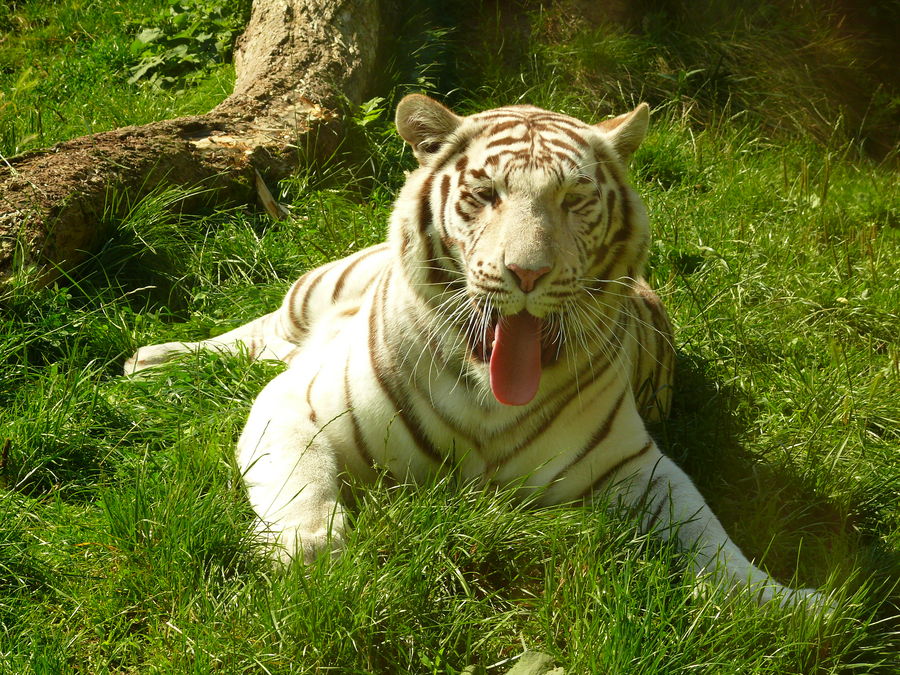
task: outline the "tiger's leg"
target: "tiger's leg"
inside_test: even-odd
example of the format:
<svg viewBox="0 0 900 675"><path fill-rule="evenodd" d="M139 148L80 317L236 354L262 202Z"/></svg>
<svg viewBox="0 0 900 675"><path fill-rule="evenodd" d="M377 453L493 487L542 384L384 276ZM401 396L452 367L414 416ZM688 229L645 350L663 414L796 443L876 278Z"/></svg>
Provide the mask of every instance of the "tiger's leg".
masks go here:
<svg viewBox="0 0 900 675"><path fill-rule="evenodd" d="M235 354L244 349L253 359L286 360L298 345L282 336L287 332L278 329L283 321L281 315L284 310L280 309L214 338L195 342L171 342L141 347L132 357L126 360L123 372L128 375L166 362L180 354L202 351L215 351L228 354Z"/></svg>
<svg viewBox="0 0 900 675"><path fill-rule="evenodd" d="M611 482L611 496L623 505L637 509L642 513L642 529L655 532L665 539L676 537L681 548L692 553L692 569L698 578L725 588L749 588L760 604L775 600L786 603L796 598L805 599L812 605L822 605L822 596L813 589L792 590L782 585L751 563L730 538L697 489L685 473L653 444L649 450L621 467Z"/></svg>
<svg viewBox="0 0 900 675"><path fill-rule="evenodd" d="M334 262L306 273L292 285L278 309L216 337L196 342L171 342L141 347L134 355L125 362L124 373L128 375L164 363L181 354L199 351L214 351L227 354L237 354L243 349L254 359L287 360L307 332L314 315L307 308L316 301L316 306L323 303L314 296L319 281L335 267Z"/></svg>
<svg viewBox="0 0 900 675"><path fill-rule="evenodd" d="M247 423L238 442L237 459L247 490L249 500L258 517L258 529L270 545L275 558L285 564L295 557L311 563L322 552L337 552L342 548L344 527L343 508L339 501L339 458L325 433L313 423L306 397L307 386L301 369L285 371L272 380L263 390L253 404Z"/></svg>
<svg viewBox="0 0 900 675"><path fill-rule="evenodd" d="M389 256L388 245L381 244L363 250L344 259L327 264L306 273L291 286L277 310L217 337L197 342L172 342L142 347L125 363L124 371L126 375L167 362L179 354L205 350L235 354L244 349L254 358L288 361L318 318L330 311L336 304L358 300L384 267Z"/></svg>
<svg viewBox="0 0 900 675"><path fill-rule="evenodd" d="M180 354L202 351L214 351L227 354L235 354L244 349L251 358L286 361L306 334L310 323L321 310L318 306L324 303L315 296L321 281L336 265L332 263L305 274L292 285L278 309L230 331L216 337L196 342L171 342L141 347L134 355L125 362L124 373L128 375L166 362ZM308 310L311 305L316 307L316 314Z"/></svg>

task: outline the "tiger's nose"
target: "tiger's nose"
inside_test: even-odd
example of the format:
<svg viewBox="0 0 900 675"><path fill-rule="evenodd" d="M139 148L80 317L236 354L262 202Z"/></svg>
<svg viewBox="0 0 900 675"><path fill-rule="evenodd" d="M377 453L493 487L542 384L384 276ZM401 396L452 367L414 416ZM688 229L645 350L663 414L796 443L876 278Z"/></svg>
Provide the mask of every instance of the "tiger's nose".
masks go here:
<svg viewBox="0 0 900 675"><path fill-rule="evenodd" d="M508 269L513 272L518 279L520 288L526 293L532 291L537 280L542 276L549 272L551 268L547 266L535 269L524 268L514 263L506 265Z"/></svg>

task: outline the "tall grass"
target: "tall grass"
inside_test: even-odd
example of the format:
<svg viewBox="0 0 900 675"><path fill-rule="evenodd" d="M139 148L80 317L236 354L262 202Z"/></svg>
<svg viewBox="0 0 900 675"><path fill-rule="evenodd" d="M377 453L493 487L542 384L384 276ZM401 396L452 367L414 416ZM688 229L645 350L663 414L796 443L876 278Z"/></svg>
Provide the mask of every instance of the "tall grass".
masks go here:
<svg viewBox="0 0 900 675"><path fill-rule="evenodd" d="M745 114L769 136L792 132L837 146L855 145L858 151L895 161L900 137L900 92L895 65L900 56L895 36L900 29L900 11L891 3L820 2L691 0L591 3L558 0L552 3L521 3L535 6L532 21L524 20L519 3L446 3L443 10L466 27L457 37L459 47L493 55L488 62L478 56L462 56L449 74L461 98L474 89L478 100L495 90L501 100L522 93L520 71L524 67L541 75L533 79L539 91L562 84L563 91L555 94L600 114L611 114L625 101L648 101L655 107L672 107L701 125L714 124L720 115Z"/></svg>
<svg viewBox="0 0 900 675"><path fill-rule="evenodd" d="M383 239L392 194L412 160L390 131L390 102L373 102L357 119L370 161L299 171L278 192L293 216L277 224L245 208L190 216L166 208L183 194L161 190L107 223L115 235L98 254L55 287L38 290L21 277L0 291L0 671L13 673L104 672L226 672L458 673L469 664L504 673L527 647L548 652L571 673L896 673L900 664L900 527L898 283L900 189L892 172L859 156L857 143L834 138L824 146L813 135L773 136L747 113L706 102L702 115L671 92L654 115L651 133L635 158L631 179L648 203L654 233L650 273L677 326L677 394L673 417L653 430L665 450L688 471L736 541L780 581L822 587L833 594L836 612L822 616L799 608L755 607L748 597L697 592L685 575L684 554L640 532L628 516L598 507L535 509L502 491L485 493L449 477L415 489L385 483L355 491L347 551L339 558L274 574L252 534L252 518L231 453L252 399L281 366L209 354L189 356L143 379L118 378L123 358L141 344L212 336L270 310L301 272ZM596 92L582 88L581 46L565 58L545 59L561 44L538 40L524 63L483 50L481 83L449 95L464 111L524 100L596 120L602 109L624 111L638 94L626 87ZM473 81L463 62L451 68L425 61L398 81L438 88ZM457 55L456 37L423 19L425 54ZM649 71L651 56L625 45L616 53ZM566 17L535 14L529 32Z"/></svg>

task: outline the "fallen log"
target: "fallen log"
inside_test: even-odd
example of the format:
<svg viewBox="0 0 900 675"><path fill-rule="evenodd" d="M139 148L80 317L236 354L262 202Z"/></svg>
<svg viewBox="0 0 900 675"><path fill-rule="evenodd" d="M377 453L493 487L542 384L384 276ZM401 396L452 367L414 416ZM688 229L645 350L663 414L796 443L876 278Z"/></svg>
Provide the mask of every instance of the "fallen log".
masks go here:
<svg viewBox="0 0 900 675"><path fill-rule="evenodd" d="M106 240L103 223L160 186L204 187L203 196L226 204L254 200L258 176L271 183L288 175L302 162L333 155L346 131L341 112L346 103L358 104L374 94L385 43L385 14L378 0L255 0L247 27L235 48L236 80L232 94L209 113L109 131L62 142L47 150L23 153L0 164L0 279L9 278L21 265L38 266L42 281L49 281L80 263Z"/></svg>

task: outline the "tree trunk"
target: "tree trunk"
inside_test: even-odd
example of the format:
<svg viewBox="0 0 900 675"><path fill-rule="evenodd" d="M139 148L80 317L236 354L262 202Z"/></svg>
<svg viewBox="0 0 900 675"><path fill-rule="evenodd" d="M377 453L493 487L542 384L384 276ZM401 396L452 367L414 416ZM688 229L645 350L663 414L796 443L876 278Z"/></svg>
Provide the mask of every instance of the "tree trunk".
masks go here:
<svg viewBox="0 0 900 675"><path fill-rule="evenodd" d="M339 112L345 100L356 104L371 96L383 47L383 20L379 0L254 0L250 21L235 50L236 81L232 95L207 114L118 129L59 143L51 149L17 155L0 168L0 279L8 278L21 263L39 266L45 282L74 267L103 242L102 221L161 185L201 186L214 190L215 199L247 201L255 194L256 171L273 182L289 174L302 160L332 155L343 135Z"/></svg>

